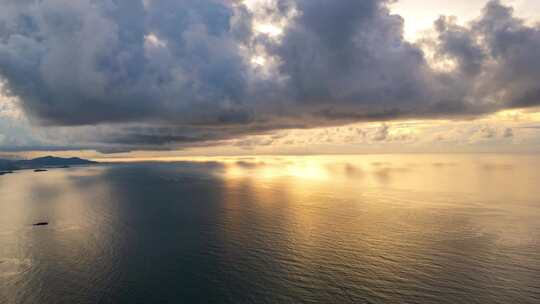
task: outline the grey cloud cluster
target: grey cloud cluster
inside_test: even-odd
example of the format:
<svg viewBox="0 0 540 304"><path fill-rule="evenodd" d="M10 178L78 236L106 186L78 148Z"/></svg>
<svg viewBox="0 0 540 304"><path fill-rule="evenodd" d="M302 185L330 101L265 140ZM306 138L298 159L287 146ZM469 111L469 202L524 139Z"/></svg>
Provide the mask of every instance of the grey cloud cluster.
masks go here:
<svg viewBox="0 0 540 304"><path fill-rule="evenodd" d="M2 0L2 14L0 18L0 74L7 79L10 92L20 98L26 111L46 124L57 125L73 125L135 121L161 121L185 123L228 122L236 120L244 123L249 119L240 106L244 101L246 62L243 58L230 21L233 11L220 3L209 1L140 1L120 0L102 1L84 0L72 1L62 0L40 1Z"/></svg>
<svg viewBox="0 0 540 304"><path fill-rule="evenodd" d="M372 120L392 118L399 115L414 104L418 105L427 103L430 93L429 81L426 77L426 64L421 50L404 40L402 35L403 19L395 15L391 15L386 5L388 1L360 1L348 0L331 2L320 0L300 0L294 2L299 14L288 26L282 42L271 52L281 60L280 71L289 78L289 94L296 104L300 103L309 113L331 120Z"/></svg>
<svg viewBox="0 0 540 304"><path fill-rule="evenodd" d="M442 56L446 56L456 61L458 67L452 76L457 77L457 82L468 83L462 86L467 94L466 98L469 102L484 111L496 110L506 108L528 107L540 105L540 84L537 79L540 75L540 62L536 59L540 53L540 26L527 26L524 21L514 17L512 8L501 5L499 1L491 1L486 6L481 17L466 27L459 26L450 18L441 17L436 23L436 28L439 34L437 53Z"/></svg>
<svg viewBox="0 0 540 304"><path fill-rule="evenodd" d="M0 0L0 77L6 80L8 93L19 98L26 113L39 124L50 126L81 126L99 124L101 131L85 135L80 144L98 147L132 149L194 144L233 138L279 129L312 127L358 121L378 121L414 117L439 117L481 114L507 108L540 105L540 27L527 25L513 16L512 9L496 1L489 2L479 18L468 26L458 26L452 18L442 17L435 23L436 37L424 40L422 44L433 50L435 61L455 63L453 70L436 69L422 46L403 40L403 19L388 10L389 0L269 0L263 9L254 12L237 0L46 0ZM282 35L276 38L253 30L258 18L273 20L287 18ZM262 67L253 63L253 56L264 56L268 64ZM94 132L96 128L87 127L86 132Z"/></svg>

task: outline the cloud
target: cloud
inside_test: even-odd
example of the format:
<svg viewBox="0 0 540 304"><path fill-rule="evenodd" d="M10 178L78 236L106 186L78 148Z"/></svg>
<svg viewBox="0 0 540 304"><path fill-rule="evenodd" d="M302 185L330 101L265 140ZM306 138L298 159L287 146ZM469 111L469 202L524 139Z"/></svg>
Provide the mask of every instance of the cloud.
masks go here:
<svg viewBox="0 0 540 304"><path fill-rule="evenodd" d="M504 130L503 137L506 138L513 138L514 136L514 132L512 128L507 128Z"/></svg>
<svg viewBox="0 0 540 304"><path fill-rule="evenodd" d="M375 141L386 141L389 135L389 126L385 124L384 124L380 126L382 127L377 128L375 132L372 137L372 140Z"/></svg>
<svg viewBox="0 0 540 304"><path fill-rule="evenodd" d="M536 106L540 104L540 62L536 59L540 52L540 29L513 16L513 10L497 1L489 1L478 19L462 27L451 17L442 17L434 23L435 35L415 45L403 39L403 18L388 11L389 0L281 0L265 1L263 6L248 6L234 0L163 0L159 1L99 0L1 0L0 25L0 77L6 81L5 91L18 100L31 123L52 130L41 141L42 145L89 147L104 150L169 149L239 138L253 134L262 134L279 129L320 127L362 121L384 121L405 118L431 118L473 116L509 108ZM73 140L53 140L56 127ZM9 135L3 134L1 150L25 146L5 143ZM243 146L261 144L244 142Z"/></svg>
<svg viewBox="0 0 540 304"><path fill-rule="evenodd" d="M243 149L248 150L254 149L255 147L262 146L269 146L275 143L275 139L264 137L252 137L252 138L240 140L234 143L234 145Z"/></svg>

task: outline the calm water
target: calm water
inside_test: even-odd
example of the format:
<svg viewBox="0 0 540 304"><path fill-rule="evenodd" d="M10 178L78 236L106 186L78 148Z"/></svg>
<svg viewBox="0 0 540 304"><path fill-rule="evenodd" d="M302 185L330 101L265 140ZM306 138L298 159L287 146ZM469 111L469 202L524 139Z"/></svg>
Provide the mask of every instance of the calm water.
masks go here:
<svg viewBox="0 0 540 304"><path fill-rule="evenodd" d="M85 168L56 169L41 173L23 172L0 177L0 303L540 303L540 157L503 155L389 155L379 156L230 159L203 163L150 163L105 165ZM49 221L49 226L33 227L32 222Z"/></svg>

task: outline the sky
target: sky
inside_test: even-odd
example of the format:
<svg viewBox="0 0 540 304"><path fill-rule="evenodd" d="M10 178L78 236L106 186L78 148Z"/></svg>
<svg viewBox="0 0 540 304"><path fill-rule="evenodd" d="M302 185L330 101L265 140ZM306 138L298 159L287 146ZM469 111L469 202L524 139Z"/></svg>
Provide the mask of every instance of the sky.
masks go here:
<svg viewBox="0 0 540 304"><path fill-rule="evenodd" d="M356 0L140 0L49 0L0 0L0 157L28 157L45 154L75 155L93 158L166 157L190 155L306 154L433 152L540 152L540 2L533 0L484 1Z"/></svg>
<svg viewBox="0 0 540 304"><path fill-rule="evenodd" d="M421 37L423 33L432 29L434 21L441 15L454 16L458 18L458 23L465 24L477 18L488 1L484 0L455 0L451 1L437 0L428 1L422 0L400 0L390 5L393 12L402 16L405 20L404 30L406 39L413 41ZM512 7L517 17L523 18L528 22L536 22L540 17L540 1L528 0L507 0L501 2Z"/></svg>

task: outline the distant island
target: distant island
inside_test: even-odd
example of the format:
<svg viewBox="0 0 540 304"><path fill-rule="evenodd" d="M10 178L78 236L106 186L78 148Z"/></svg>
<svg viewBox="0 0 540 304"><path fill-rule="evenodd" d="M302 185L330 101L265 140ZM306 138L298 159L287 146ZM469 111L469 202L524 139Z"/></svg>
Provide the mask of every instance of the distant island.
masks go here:
<svg viewBox="0 0 540 304"><path fill-rule="evenodd" d="M49 156L45 156L47 157L43 157L27 160L14 160L0 159L0 175L8 174L14 172L12 171L27 169L33 169L37 172L42 172L47 170L43 168L69 168L69 166L84 165L88 165L97 164L97 162L92 161L83 159L76 157L68 158L64 158Z"/></svg>

